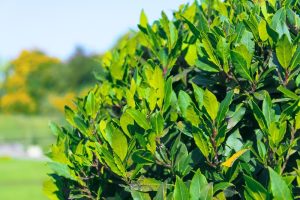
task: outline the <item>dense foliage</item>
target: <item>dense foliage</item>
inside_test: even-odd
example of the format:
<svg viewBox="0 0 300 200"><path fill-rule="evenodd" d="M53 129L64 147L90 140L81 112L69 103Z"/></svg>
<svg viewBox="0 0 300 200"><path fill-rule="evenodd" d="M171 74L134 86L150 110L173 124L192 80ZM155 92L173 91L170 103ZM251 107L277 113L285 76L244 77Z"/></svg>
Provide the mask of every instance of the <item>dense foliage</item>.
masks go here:
<svg viewBox="0 0 300 200"><path fill-rule="evenodd" d="M145 15L142 11L138 32L124 37L115 48L103 57L102 62L106 69L106 76L83 98L76 98L76 109L65 108L66 118L71 127L60 127L51 123L51 128L57 136L57 143L53 145L48 155L53 161L48 164L53 170L50 180L45 183L45 191L51 199L203 199L290 199L299 198L300 170L299 142L300 124L300 87L299 2L295 0L229 0L222 2L215 0L181 6L171 21L163 12L161 19L149 25Z"/></svg>

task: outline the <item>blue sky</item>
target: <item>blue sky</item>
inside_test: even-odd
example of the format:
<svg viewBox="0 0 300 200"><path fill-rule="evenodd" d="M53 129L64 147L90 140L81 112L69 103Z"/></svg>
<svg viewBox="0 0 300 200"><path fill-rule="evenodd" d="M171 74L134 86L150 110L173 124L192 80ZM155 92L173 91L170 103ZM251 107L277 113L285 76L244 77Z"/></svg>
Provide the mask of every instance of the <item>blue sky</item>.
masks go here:
<svg viewBox="0 0 300 200"><path fill-rule="evenodd" d="M136 25L139 21L140 10L144 9L150 22L160 17L160 14L163 9L170 17L173 10L177 9L180 4L191 2L193 0L0 0L0 25L1 29L0 36L0 58L5 59L15 58L22 49L27 49L38 48L43 50L48 54L65 59L71 54L77 44L85 47L90 51L99 52L103 52L111 47L119 37L130 29L136 29Z"/></svg>

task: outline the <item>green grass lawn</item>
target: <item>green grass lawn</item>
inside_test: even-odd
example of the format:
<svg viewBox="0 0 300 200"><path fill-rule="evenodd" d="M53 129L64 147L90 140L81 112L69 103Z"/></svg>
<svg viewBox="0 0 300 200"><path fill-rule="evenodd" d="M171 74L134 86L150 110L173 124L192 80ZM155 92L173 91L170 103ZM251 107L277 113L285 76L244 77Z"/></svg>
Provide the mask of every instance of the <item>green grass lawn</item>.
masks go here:
<svg viewBox="0 0 300 200"><path fill-rule="evenodd" d="M43 181L47 179L47 174L46 176L48 170L45 162L39 161L26 160L6 159L0 158L0 199L7 200L45 200L47 199L43 193L42 188Z"/></svg>
<svg viewBox="0 0 300 200"><path fill-rule="evenodd" d="M54 141L54 137L50 130L49 125L48 127L50 121L58 122L62 121L62 117L35 116L17 115L10 115L0 114L0 142L8 143L13 142L18 142L26 145L31 144L38 144L43 147L47 147L49 145Z"/></svg>

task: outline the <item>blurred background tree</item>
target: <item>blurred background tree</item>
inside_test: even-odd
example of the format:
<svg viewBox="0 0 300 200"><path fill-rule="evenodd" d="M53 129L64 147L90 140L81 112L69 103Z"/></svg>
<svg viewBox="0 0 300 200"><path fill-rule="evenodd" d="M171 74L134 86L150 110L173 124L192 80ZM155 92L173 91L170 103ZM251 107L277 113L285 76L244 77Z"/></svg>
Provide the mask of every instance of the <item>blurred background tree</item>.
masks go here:
<svg viewBox="0 0 300 200"><path fill-rule="evenodd" d="M27 50L22 51L16 59L10 62L9 67L5 70L3 83L1 85L1 102L0 100L1 111L5 113L37 114L50 115L57 114L57 111L63 111L64 104L65 105L73 106L71 101L76 96L83 92L89 86L95 84L96 80L94 77L94 73L98 74L101 73L101 67L100 62L98 62L99 55L88 55L83 48L79 46L75 50L71 57L66 62L62 62L57 58L49 56L38 50L27 51Z"/></svg>

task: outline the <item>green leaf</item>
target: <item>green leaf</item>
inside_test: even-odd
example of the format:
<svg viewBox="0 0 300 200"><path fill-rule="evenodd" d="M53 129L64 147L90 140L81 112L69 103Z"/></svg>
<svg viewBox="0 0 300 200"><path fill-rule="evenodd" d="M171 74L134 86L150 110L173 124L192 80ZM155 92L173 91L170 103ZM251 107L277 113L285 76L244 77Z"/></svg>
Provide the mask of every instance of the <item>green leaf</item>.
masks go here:
<svg viewBox="0 0 300 200"><path fill-rule="evenodd" d="M206 35L203 35L202 39L202 43L205 50L209 57L208 56L208 60L209 60L221 69L221 66L219 61L215 54L215 51L209 39Z"/></svg>
<svg viewBox="0 0 300 200"><path fill-rule="evenodd" d="M59 200L59 196L57 194L59 190L57 185L55 183L53 179L50 179L46 181L43 184L43 193L46 194L47 197L51 200Z"/></svg>
<svg viewBox="0 0 300 200"><path fill-rule="evenodd" d="M164 103L163 110L164 112L168 109L171 104L172 90L173 92L172 85L172 77L169 77L166 82L165 86L165 90Z"/></svg>
<svg viewBox="0 0 300 200"><path fill-rule="evenodd" d="M203 105L204 91L204 90L199 87L195 84L194 83L192 84L195 97L196 100L198 104L199 109L201 110Z"/></svg>
<svg viewBox="0 0 300 200"><path fill-rule="evenodd" d="M201 34L199 30L195 27L193 23L192 23L187 19L183 16L182 16L184 20L185 23L187 23L190 29L195 36L199 39L201 38Z"/></svg>
<svg viewBox="0 0 300 200"><path fill-rule="evenodd" d="M251 177L244 175L244 179L246 184L245 191L246 192L247 192L249 197L250 197L254 200L266 200L270 199L269 193L268 192L261 184Z"/></svg>
<svg viewBox="0 0 300 200"><path fill-rule="evenodd" d="M197 51L197 47L196 44L191 45L193 44L191 44L188 48L187 52L185 56L185 59L187 63L191 66L194 66L196 62L198 59Z"/></svg>
<svg viewBox="0 0 300 200"><path fill-rule="evenodd" d="M166 199L167 193L167 183L165 182L161 184L157 192L155 198L154 196L154 200L166 200L167 198Z"/></svg>
<svg viewBox="0 0 300 200"><path fill-rule="evenodd" d="M158 191L159 188L161 184L161 181L159 181L153 178L149 178L142 176L143 177L139 177L138 181L137 179L138 189L139 191L143 192Z"/></svg>
<svg viewBox="0 0 300 200"><path fill-rule="evenodd" d="M57 174L57 175L62 176L66 178L72 180L76 180L74 181L78 180L72 175L71 174L69 167L65 164L60 163L56 162L50 162L46 164L49 165L47 166Z"/></svg>
<svg viewBox="0 0 300 200"><path fill-rule="evenodd" d="M230 43L227 43L225 38L221 37L221 40L220 38L217 44L217 50L216 52L219 57L223 60L224 66L223 68L226 73L229 71L228 60L230 56Z"/></svg>
<svg viewBox="0 0 300 200"><path fill-rule="evenodd" d="M251 102L251 106L254 116L260 127L262 131L266 134L267 132L267 123L265 118L261 110L257 104L252 100Z"/></svg>
<svg viewBox="0 0 300 200"><path fill-rule="evenodd" d="M294 54L292 59L290 63L290 70L296 69L296 67L300 65L300 45L298 45L298 47Z"/></svg>
<svg viewBox="0 0 300 200"><path fill-rule="evenodd" d="M194 175L191 182L190 187L190 199L193 200L199 200L202 195L203 191L203 190L208 184L206 179L204 175L202 174L201 173L199 169L198 169Z"/></svg>
<svg viewBox="0 0 300 200"><path fill-rule="evenodd" d="M225 99L221 102L218 112L216 119L217 125L220 126L221 126L221 124L225 119L227 113L229 109L229 107L232 101L232 97L233 99L234 93L232 89L231 91L227 92Z"/></svg>
<svg viewBox="0 0 300 200"><path fill-rule="evenodd" d="M63 107L65 108L65 117L66 119L70 124L71 125L75 127L75 123L74 120L75 114L73 110L67 106Z"/></svg>
<svg viewBox="0 0 300 200"><path fill-rule="evenodd" d="M198 199L201 200L212 200L213 198L213 184L211 183L207 184L201 191L202 191L201 194Z"/></svg>
<svg viewBox="0 0 300 200"><path fill-rule="evenodd" d="M220 191L224 191L226 189L230 187L231 187L235 186L231 183L229 182L221 182L216 184L215 184L213 188L213 194L215 194Z"/></svg>
<svg viewBox="0 0 300 200"><path fill-rule="evenodd" d="M173 193L174 200L186 200L189 196L189 192L187 187L183 181L177 176L176 177L176 181L174 191L174 195Z"/></svg>
<svg viewBox="0 0 300 200"><path fill-rule="evenodd" d="M287 89L281 85L276 89L278 90L284 94L286 96L294 100L296 100L300 99L300 97L291 91Z"/></svg>
<svg viewBox="0 0 300 200"><path fill-rule="evenodd" d="M135 151L132 155L132 159L135 163L143 165L150 165L154 163L154 159L150 151L140 150Z"/></svg>
<svg viewBox="0 0 300 200"><path fill-rule="evenodd" d="M274 198L274 199L279 200L285 199L286 200L293 200L293 198L290 190L288 186L281 176L272 169L273 168L268 167L270 178L271 191Z"/></svg>
<svg viewBox="0 0 300 200"><path fill-rule="evenodd" d="M218 102L216 97L213 93L206 89L204 93L203 102L203 104L210 117L213 121L216 119L218 113L219 107L219 102Z"/></svg>
<svg viewBox="0 0 300 200"><path fill-rule="evenodd" d="M137 110L133 109L127 109L126 112L134 119L137 124L146 130L150 129L151 127L145 115L146 114L144 114Z"/></svg>
<svg viewBox="0 0 300 200"><path fill-rule="evenodd" d="M250 32L246 30L243 33L242 37L240 41L241 44L245 45L245 46L250 54L253 55L255 48L255 42L253 40L253 34Z"/></svg>
<svg viewBox="0 0 300 200"><path fill-rule="evenodd" d="M151 200L151 199L148 193L145 193L137 191L132 190L131 193L133 200Z"/></svg>
<svg viewBox="0 0 300 200"><path fill-rule="evenodd" d="M74 117L74 122L75 124L74 125L81 133L86 134L87 134L88 126L81 117L77 116Z"/></svg>
<svg viewBox="0 0 300 200"><path fill-rule="evenodd" d="M190 107L189 105L186 111L186 117L185 115L186 120L192 124L192 125L197 127L200 123L200 117L196 111L194 107L195 106L190 105Z"/></svg>
<svg viewBox="0 0 300 200"><path fill-rule="evenodd" d="M265 20L263 19L262 19L259 24L258 27L259 36L262 41L266 41L269 37L268 33L267 32L267 24Z"/></svg>
<svg viewBox="0 0 300 200"><path fill-rule="evenodd" d="M199 131L193 133L193 135L195 142L197 146L200 150L201 152L204 156L204 157L208 158L208 157L210 153L210 147L209 143L210 144L208 140L205 136L204 133L200 130L202 129L198 129Z"/></svg>
<svg viewBox="0 0 300 200"><path fill-rule="evenodd" d="M117 128L112 125L112 123L110 123L106 126L105 130L106 138L108 142L113 150L119 157L122 161L124 160L127 154L128 146L126 136Z"/></svg>
<svg viewBox="0 0 300 200"><path fill-rule="evenodd" d="M266 120L267 126L269 126L271 122L275 120L275 112L272 108L272 103L271 98L268 92L266 92L265 98L263 102L263 104L262 111L264 116Z"/></svg>
<svg viewBox="0 0 300 200"><path fill-rule="evenodd" d="M129 126L134 126L134 120L126 111L120 118L120 125L125 134L130 138L132 137L130 132L129 131Z"/></svg>
<svg viewBox="0 0 300 200"><path fill-rule="evenodd" d="M286 11L284 7L283 7L276 11L276 12L273 16L272 20L271 21L271 28L276 31L280 39L283 35L286 35L289 41L291 41L291 37L289 32L289 28L287 27L286 20Z"/></svg>
<svg viewBox="0 0 300 200"><path fill-rule="evenodd" d="M186 114L188 106L190 105L192 101L190 97L186 92L182 91L180 91L178 97L178 103L180 110L185 118L186 116Z"/></svg>
<svg viewBox="0 0 300 200"><path fill-rule="evenodd" d="M211 63L212 64L207 64L203 62L200 60L196 60L195 65L197 68L204 71L216 73L220 71L221 70L216 67Z"/></svg>
<svg viewBox="0 0 300 200"><path fill-rule="evenodd" d="M269 133L271 142L275 145L275 147L279 145L279 144L282 140L283 139L286 132L286 127L287 125L286 120L285 122L278 124L280 123L275 122L271 122L269 128Z"/></svg>
<svg viewBox="0 0 300 200"><path fill-rule="evenodd" d="M252 82L253 81L251 76L250 73L249 68L248 70L247 62L241 54L237 52L233 51L231 51L231 56L233 64L238 74L242 77Z"/></svg>
<svg viewBox="0 0 300 200"><path fill-rule="evenodd" d="M50 122L49 125L50 128L52 133L56 136L60 137L64 135L60 127L55 124L56 123Z"/></svg>
<svg viewBox="0 0 300 200"><path fill-rule="evenodd" d="M87 98L85 106L86 112L88 116L90 116L95 117L93 116L97 113L96 106L95 97L93 92L90 92Z"/></svg>
<svg viewBox="0 0 300 200"><path fill-rule="evenodd" d="M232 115L229 116L229 120L228 122L227 129L230 130L235 126L236 126L236 124L240 122L244 115L246 111L246 110L243 106L242 108L242 104L238 104L240 105L237 105L235 110Z"/></svg>
<svg viewBox="0 0 300 200"><path fill-rule="evenodd" d="M145 28L146 28L148 24L148 20L146 15L144 11L145 10L142 10L140 16L140 25Z"/></svg>
<svg viewBox="0 0 300 200"><path fill-rule="evenodd" d="M156 134L158 136L162 134L164 129L164 120L160 112L158 112L154 114L153 115L151 118L151 122L152 128Z"/></svg>
<svg viewBox="0 0 300 200"><path fill-rule="evenodd" d="M286 35L283 35L283 37L281 37L277 43L276 48L276 55L281 66L285 69L287 69L289 66L293 56L294 50L293 46L288 39Z"/></svg>

